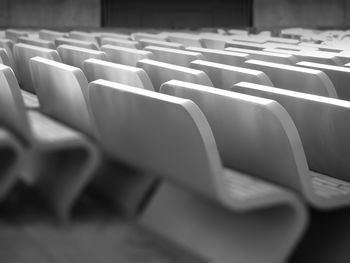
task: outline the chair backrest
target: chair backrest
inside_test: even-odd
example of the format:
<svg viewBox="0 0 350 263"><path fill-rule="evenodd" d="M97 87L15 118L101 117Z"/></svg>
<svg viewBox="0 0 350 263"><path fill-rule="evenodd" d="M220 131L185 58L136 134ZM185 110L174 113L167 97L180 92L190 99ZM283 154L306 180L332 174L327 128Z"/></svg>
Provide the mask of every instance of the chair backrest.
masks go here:
<svg viewBox="0 0 350 263"><path fill-rule="evenodd" d="M30 136L29 125L28 120L26 115L26 111L20 89L16 78L11 68L5 65L0 64L0 122L23 141L28 143Z"/></svg>
<svg viewBox="0 0 350 263"><path fill-rule="evenodd" d="M339 99L348 100L350 100L350 91L349 87L350 79L350 68L343 67L324 64L309 62L301 61L303 62L298 62L296 65L298 66L310 68L323 71L330 79L332 82L337 92Z"/></svg>
<svg viewBox="0 0 350 263"><path fill-rule="evenodd" d="M28 33L26 33L26 32L14 29L7 29L5 32L5 38L12 40L15 44L16 43L18 38L24 36L28 37Z"/></svg>
<svg viewBox="0 0 350 263"><path fill-rule="evenodd" d="M60 121L82 132L91 136L94 136L94 131L91 122L88 105L88 83L81 69L54 61L39 57L35 57L30 60L30 70L40 104L41 111L55 119Z"/></svg>
<svg viewBox="0 0 350 263"><path fill-rule="evenodd" d="M129 40L131 36L127 34L117 33L106 32L102 32L98 31L100 32L94 32L95 35L99 37L100 37L101 41L103 38L107 38L120 39Z"/></svg>
<svg viewBox="0 0 350 263"><path fill-rule="evenodd" d="M154 57L153 59L159 61L186 67L189 67L190 63L195 60L200 59L205 59L203 55L201 53L197 52L190 51L177 49L161 47L157 46L148 46L143 49L153 53Z"/></svg>
<svg viewBox="0 0 350 263"><path fill-rule="evenodd" d="M17 39L17 43L24 43L28 44L45 48L54 49L55 49L55 44L51 41L39 39L36 39L28 37L20 37Z"/></svg>
<svg viewBox="0 0 350 263"><path fill-rule="evenodd" d="M147 59L147 58L151 59L153 58L153 54L151 52L143 50L133 49L110 45L103 45L101 48L102 51L106 53L110 61L115 63L127 65L135 67L138 61L143 59Z"/></svg>
<svg viewBox="0 0 350 263"><path fill-rule="evenodd" d="M267 43L277 43L295 45L299 44L300 41L296 39L292 39L280 37L269 37L265 40L267 40Z"/></svg>
<svg viewBox="0 0 350 263"><path fill-rule="evenodd" d="M4 48L0 48L0 64L1 64L11 67L11 63L10 62L9 57L5 49Z"/></svg>
<svg viewBox="0 0 350 263"><path fill-rule="evenodd" d="M49 49L35 46L22 43L17 43L19 44L14 45L13 51L16 64L16 67L18 71L18 80L22 88L30 92L36 93L34 89L30 73L29 66L29 62L30 58L37 56L43 57L49 59L61 62L61 59L57 51L53 49Z"/></svg>
<svg viewBox="0 0 350 263"><path fill-rule="evenodd" d="M56 38L62 38L68 35L67 34L67 33L57 31L42 29L43 30L39 30L38 35L40 39L46 40L54 42Z"/></svg>
<svg viewBox="0 0 350 263"><path fill-rule="evenodd" d="M246 66L252 69L263 71L270 79L275 87L296 91L318 95L336 98L338 97L337 93L333 84L329 78L326 74L319 70L312 69L275 63L256 60L249 60L245 62Z"/></svg>
<svg viewBox="0 0 350 263"><path fill-rule="evenodd" d="M103 80L97 80L89 84L89 90L91 101L90 105L92 114L102 145L111 156L141 169L150 171L164 178L179 182L208 196L214 196L215 187L214 178L221 175L222 169L215 142L209 126L203 114L193 102L150 91Z"/></svg>
<svg viewBox="0 0 350 263"><path fill-rule="evenodd" d="M78 31L70 31L69 34L69 38L75 39L79 40L93 43L98 46L99 46L99 41L98 37L90 33Z"/></svg>
<svg viewBox="0 0 350 263"><path fill-rule="evenodd" d="M101 45L110 45L124 47L126 48L141 49L141 46L139 42L125 39L111 38L103 38L101 41Z"/></svg>
<svg viewBox="0 0 350 263"><path fill-rule="evenodd" d="M297 128L300 135L307 158L310 169L327 175L332 176L348 181L350 180L350 168L349 164L350 152L350 137L346 135L350 133L350 123L345 121L350 114L350 102L341 100L281 89L249 83L238 83L232 89L233 91L274 100L281 104L287 111L293 120Z"/></svg>
<svg viewBox="0 0 350 263"><path fill-rule="evenodd" d="M168 37L169 41L182 44L186 47L192 46L195 47L205 47L201 36L187 33L169 33Z"/></svg>
<svg viewBox="0 0 350 263"><path fill-rule="evenodd" d="M143 38L158 40L163 41L167 41L168 37L163 35L157 34L148 33L140 32L136 32L132 34L131 33L131 38L136 41L139 41L141 39L145 39Z"/></svg>
<svg viewBox="0 0 350 263"><path fill-rule="evenodd" d="M173 79L191 82L194 83L201 84L209 86L213 86L212 82L206 74L202 71L185 67L175 65L157 61L148 59L143 59L138 62L136 66L145 70L152 82L154 87L155 91L159 91L161 85L165 82Z"/></svg>
<svg viewBox="0 0 350 263"><path fill-rule="evenodd" d="M143 69L110 62L101 60L93 59L88 59L83 62L83 70L89 82L99 79L102 79L119 83L131 86L145 89L154 91L152 83L147 74Z"/></svg>
<svg viewBox="0 0 350 263"><path fill-rule="evenodd" d="M263 44L253 43L241 41L227 41L225 45L225 48L231 47L236 48L242 48L254 50L258 50L261 51L267 47Z"/></svg>
<svg viewBox="0 0 350 263"><path fill-rule="evenodd" d="M338 66L342 65L342 61L333 54L330 54L326 52L320 52L312 50L302 51L293 51L291 50L279 49L268 48L264 50L267 52L270 52L282 54L286 54L293 55L299 62L302 61L306 61L325 64L334 65L338 65Z"/></svg>
<svg viewBox="0 0 350 263"><path fill-rule="evenodd" d="M178 43L171 42L158 40L153 39L149 39L145 38L144 39L140 39L139 41L143 47L150 46L157 46L169 48L182 49L184 49L184 47L182 44Z"/></svg>
<svg viewBox="0 0 350 263"><path fill-rule="evenodd" d="M300 47L313 48L315 49L313 50L318 50L322 51L333 52L337 53L343 51L343 49L338 47L328 46L330 45L319 44L307 42L302 42L298 44Z"/></svg>
<svg viewBox="0 0 350 263"><path fill-rule="evenodd" d="M229 90L236 83L243 81L266 85L272 85L272 83L268 76L264 73L260 71L244 68L238 67L222 64L201 60L196 60L192 62L190 67L201 71L205 72L213 83L214 87L222 89Z"/></svg>
<svg viewBox="0 0 350 263"><path fill-rule="evenodd" d="M299 61L294 56L290 54L276 53L272 52L262 51L247 49L229 47L224 49L227 51L240 52L244 53L249 54L251 59L261 60L271 62L284 64L289 65L293 65Z"/></svg>
<svg viewBox="0 0 350 263"><path fill-rule="evenodd" d="M192 47L188 47L185 49L191 51L195 52L199 52L202 53L206 60L213 62L230 65L233 66L242 66L244 62L250 58L248 54L232 52L228 51L211 49L205 48Z"/></svg>
<svg viewBox="0 0 350 263"><path fill-rule="evenodd" d="M301 191L300 176L308 176L308 169L306 160L302 145L296 127L288 114L281 105L274 101L225 90L215 89L201 85L197 85L178 81L171 81L162 85L161 92L171 95L192 100L202 111L206 117L210 125L214 135L222 161L224 166L244 172Z"/></svg>
<svg viewBox="0 0 350 263"><path fill-rule="evenodd" d="M72 46L75 46L83 48L90 49L98 50L98 46L94 43L80 40L69 38L60 37L55 39L55 44L57 47L64 44Z"/></svg>
<svg viewBox="0 0 350 263"><path fill-rule="evenodd" d="M63 63L76 67L81 68L84 60L92 58L103 60L107 60L107 56L105 52L73 46L67 45L60 45L57 49L58 52L61 58Z"/></svg>
<svg viewBox="0 0 350 263"><path fill-rule="evenodd" d="M13 41L9 39L0 39L0 48L4 48L6 50L9 60L11 67L13 70L16 76L18 75L13 54Z"/></svg>
<svg viewBox="0 0 350 263"><path fill-rule="evenodd" d="M237 40L238 41L252 43L263 44L267 42L266 37L266 36L247 35L246 35L238 34L240 35L234 35L230 38L235 41Z"/></svg>

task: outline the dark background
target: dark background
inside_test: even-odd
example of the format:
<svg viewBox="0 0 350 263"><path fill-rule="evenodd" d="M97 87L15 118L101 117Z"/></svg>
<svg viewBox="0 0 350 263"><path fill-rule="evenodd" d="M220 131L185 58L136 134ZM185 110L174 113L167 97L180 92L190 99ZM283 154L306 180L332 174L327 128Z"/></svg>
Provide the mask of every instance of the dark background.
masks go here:
<svg viewBox="0 0 350 263"><path fill-rule="evenodd" d="M165 28L180 29L184 28L195 29L202 27L255 27L259 29L265 29L292 26L327 28L344 28L350 26L350 0L225 0L200 1L196 0L177 0L169 1L151 0L147 1L135 0L0 0L0 27L40 27L61 29L68 28L97 28L102 26L115 27L154 28Z"/></svg>

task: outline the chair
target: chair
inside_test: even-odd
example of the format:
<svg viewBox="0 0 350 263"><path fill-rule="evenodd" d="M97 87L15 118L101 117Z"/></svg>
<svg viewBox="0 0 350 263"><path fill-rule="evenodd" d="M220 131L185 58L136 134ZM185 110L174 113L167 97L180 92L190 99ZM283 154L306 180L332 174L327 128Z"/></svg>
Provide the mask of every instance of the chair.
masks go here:
<svg viewBox="0 0 350 263"><path fill-rule="evenodd" d="M267 47L263 44L253 43L241 41L226 41L225 46L225 48L231 47L236 48L248 49L252 50L256 50L261 51Z"/></svg>
<svg viewBox="0 0 350 263"><path fill-rule="evenodd" d="M39 30L38 34L40 39L41 39L54 42L57 38L62 38L67 37L67 33L57 31L42 29L43 30Z"/></svg>
<svg viewBox="0 0 350 263"><path fill-rule="evenodd" d="M23 43L32 45L41 47L50 49L54 49L56 48L54 43L50 41L46 40L30 38L31 37L20 37L17 39L17 43Z"/></svg>
<svg viewBox="0 0 350 263"><path fill-rule="evenodd" d="M122 39L114 38L102 38L101 43L101 45L110 45L123 47L128 48L137 49L141 49L141 45L139 42L135 41Z"/></svg>
<svg viewBox="0 0 350 263"><path fill-rule="evenodd" d="M251 58L248 54L247 54L236 52L232 52L228 51L211 49L207 48L189 47L187 47L186 50L202 53L206 60L213 62L230 65L233 66L242 66L245 61Z"/></svg>
<svg viewBox="0 0 350 263"><path fill-rule="evenodd" d="M6 30L5 31L5 38L12 40L15 44L16 43L18 38L23 36L26 37L28 36L28 33L18 30L12 29L8 29Z"/></svg>
<svg viewBox="0 0 350 263"><path fill-rule="evenodd" d="M149 51L153 53L153 59L159 61L167 63L185 67L189 67L190 63L195 60L201 59L205 59L203 55L200 53L191 51L168 48L156 46L148 46L144 48L144 50Z"/></svg>
<svg viewBox="0 0 350 263"><path fill-rule="evenodd" d="M183 44L171 42L166 41L162 41L153 39L149 39L145 38L144 39L140 39L139 42L143 47L150 46L156 46L168 48L179 49L183 50L184 48Z"/></svg>
<svg viewBox="0 0 350 263"><path fill-rule="evenodd" d="M158 34L147 33L141 32L136 32L131 34L131 39L135 41L139 41L140 39L144 39L144 38L157 40L162 41L167 41L168 38L169 37Z"/></svg>
<svg viewBox="0 0 350 263"><path fill-rule="evenodd" d="M268 76L264 73L260 71L254 70L222 64L201 60L196 60L191 63L190 67L201 71L205 72L213 83L214 87L222 89L229 90L234 84L239 82L244 81L266 85L272 85L272 83Z"/></svg>
<svg viewBox="0 0 350 263"><path fill-rule="evenodd" d="M201 36L187 33L169 33L168 36L169 41L172 42L183 44L186 47L192 46L195 47L205 47Z"/></svg>
<svg viewBox="0 0 350 263"><path fill-rule="evenodd" d="M186 81L194 83L201 84L209 86L213 86L212 82L206 74L202 71L185 67L175 65L157 61L149 59L144 59L137 62L137 67L144 69L148 75L152 82L155 91L159 91L161 85L165 82L174 79Z"/></svg>
<svg viewBox="0 0 350 263"><path fill-rule="evenodd" d="M80 40L75 40L77 39L59 37L55 39L55 44L57 47L64 44L66 45L75 46L88 49L98 50L98 46L94 43Z"/></svg>
<svg viewBox="0 0 350 263"><path fill-rule="evenodd" d="M75 67L82 68L82 64L84 60L91 58L106 60L108 59L106 53L102 51L98 51L96 50L83 48L74 46L64 45L60 45L57 49L58 52L61 58L63 63L70 65Z"/></svg>
<svg viewBox="0 0 350 263"><path fill-rule="evenodd" d="M271 62L284 64L289 65L293 65L298 61L295 56L291 54L287 54L272 52L254 50L229 47L224 49L227 51L240 52L242 53L249 54L251 59L253 59Z"/></svg>
<svg viewBox="0 0 350 263"><path fill-rule="evenodd" d="M233 91L274 100L282 105L287 111L293 120L297 128L304 147L309 166L312 171L323 174L316 177L312 176L314 187L317 191L328 192L320 188L328 186L331 192L330 197L337 194L334 190L338 190L338 195L350 195L350 181L348 161L350 154L350 141L345 134L350 131L350 125L344 121L350 113L350 102L341 100L286 90L243 82L237 84L232 87Z"/></svg>
<svg viewBox="0 0 350 263"><path fill-rule="evenodd" d="M118 160L113 159L102 150L97 143L99 139L99 135L96 131L95 126L90 114L89 104L88 83L81 69L57 62L45 59L40 57L31 58L30 65L32 76L37 92L41 107L41 111L52 118L86 135L94 144L97 148L100 157L100 161L90 177L91 180L83 182L86 183L80 187L80 192L89 183L89 188L97 192L100 196L105 198L112 204L130 215L135 215L138 211L146 195L155 182L154 176L141 174L137 170L120 164Z"/></svg>
<svg viewBox="0 0 350 263"><path fill-rule="evenodd" d="M299 66L323 71L330 79L332 82L336 90L339 99L346 100L350 100L350 91L347 83L349 83L350 79L350 69L345 67L335 66L324 64L310 62L302 61L303 62L299 62L295 65Z"/></svg>
<svg viewBox="0 0 350 263"><path fill-rule="evenodd" d="M93 59L88 59L83 62L83 70L89 82L99 79L103 79L116 82L127 85L131 86L150 90L154 90L152 83L147 74L143 69L138 68L110 62L101 60Z"/></svg>
<svg viewBox="0 0 350 263"><path fill-rule="evenodd" d="M79 31L70 31L69 34L69 38L75 39L88 42L93 43L97 46L99 46L99 38L96 36L90 33L83 32Z"/></svg>
<svg viewBox="0 0 350 263"><path fill-rule="evenodd" d="M19 44L14 45L13 51L14 57L16 63L16 67L18 70L18 81L23 89L30 92L35 93L35 91L30 74L29 67L29 59L36 56L40 56L57 61L61 61L61 58L56 50L39 47L22 43L17 43Z"/></svg>
<svg viewBox="0 0 350 263"><path fill-rule="evenodd" d="M246 67L264 72L270 79L275 87L296 91L318 95L336 98L338 97L337 93L334 86L329 78L326 74L319 70L312 69L275 63L256 60L249 60L245 62Z"/></svg>
<svg viewBox="0 0 350 263"><path fill-rule="evenodd" d="M296 58L297 58L298 62L303 61L307 61L317 63L342 66L342 61L333 54L335 53L327 53L309 50L305 51L297 51L278 49L268 48L264 50L267 52L292 55Z"/></svg>
<svg viewBox="0 0 350 263"><path fill-rule="evenodd" d="M6 50L9 61L11 66L10 66L13 70L16 76L18 76L17 67L16 69L15 61L13 55L13 41L9 39L0 39L0 48L4 48Z"/></svg>
<svg viewBox="0 0 350 263"><path fill-rule="evenodd" d="M286 259L305 225L306 213L300 202L289 192L281 188L243 173L222 166L215 140L208 123L200 109L191 101L103 80L99 80L89 83L89 92L91 100L91 110L102 139L101 143L113 156L142 169L156 174L163 180L146 204L139 220L140 224L165 239L185 250L194 253L202 259L217 262L281 262ZM143 134L142 139L139 135L140 130ZM204 235L211 238L203 238Z"/></svg>
<svg viewBox="0 0 350 263"><path fill-rule="evenodd" d="M105 52L107 55L110 61L115 63L127 65L135 67L137 63L139 60L148 58L151 59L153 58L153 54L151 52L143 50L133 49L121 47L110 45L104 45L101 47L101 51Z"/></svg>
<svg viewBox="0 0 350 263"><path fill-rule="evenodd" d="M266 99L230 91L210 88L190 83L174 82L163 85L160 92L191 100L197 104L207 118L213 132L223 164L226 167L250 174L258 178L272 182L297 191L309 203L317 209L326 210L342 207L350 204L350 183L343 182L344 191L332 186L333 180L328 176L309 170L303 146L296 126L286 110L278 103L272 100L264 101ZM251 101L245 103L241 101Z"/></svg>
<svg viewBox="0 0 350 263"><path fill-rule="evenodd" d="M2 121L8 129L20 139L25 150L26 157L20 168L19 174L24 182L30 186L36 188L44 200L61 220L67 220L70 211L85 185L90 179L99 161L99 155L95 147L87 137L80 133L52 119L36 110L27 110L24 105L19 86L13 72L9 67L0 65L0 74L2 82L0 89L1 94L0 98L1 102L0 105L10 114L2 115Z"/></svg>

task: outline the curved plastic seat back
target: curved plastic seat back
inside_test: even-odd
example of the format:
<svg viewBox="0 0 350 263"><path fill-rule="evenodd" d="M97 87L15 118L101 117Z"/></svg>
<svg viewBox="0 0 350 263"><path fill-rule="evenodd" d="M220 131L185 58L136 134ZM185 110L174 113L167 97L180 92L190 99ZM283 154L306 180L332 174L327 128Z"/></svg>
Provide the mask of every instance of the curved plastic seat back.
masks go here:
<svg viewBox="0 0 350 263"><path fill-rule="evenodd" d="M30 38L31 37L19 37L17 41L17 43L23 43L28 44L45 48L54 49L55 49L55 44L53 42L46 40Z"/></svg>
<svg viewBox="0 0 350 263"><path fill-rule="evenodd" d="M30 69L40 103L42 112L78 130L91 136L94 136L87 105L88 101L88 83L82 71L78 68L61 63L39 57L36 57L30 60Z"/></svg>
<svg viewBox="0 0 350 263"><path fill-rule="evenodd" d="M336 98L338 97L337 93L333 84L327 75L321 71L302 67L285 65L277 63L268 62L256 60L249 60L245 62L246 67L264 72L270 79L275 87L301 92L330 97Z"/></svg>
<svg viewBox="0 0 350 263"><path fill-rule="evenodd" d="M4 125L9 128L10 131L23 140L28 141L30 137L29 132L29 127L28 120L26 115L26 111L23 100L18 83L14 74L11 68L7 66L0 64L0 122Z"/></svg>
<svg viewBox="0 0 350 263"><path fill-rule="evenodd" d="M350 90L348 84L349 86L350 80L350 68L344 67L335 66L331 65L309 62L301 61L303 62L299 62L295 65L310 68L323 71L330 79L332 82L337 92L339 99L348 100L350 100Z"/></svg>
<svg viewBox="0 0 350 263"><path fill-rule="evenodd" d="M143 47L150 46L156 46L168 48L180 49L183 50L184 48L183 44L171 42L158 40L153 39L149 39L145 38L144 39L140 39L139 41Z"/></svg>
<svg viewBox="0 0 350 263"><path fill-rule="evenodd" d="M148 51L129 48L120 47L111 45L105 45L101 47L101 50L104 51L107 55L110 61L115 63L127 65L135 67L138 61L144 59L149 59L153 58L153 54L152 53Z"/></svg>
<svg viewBox="0 0 350 263"><path fill-rule="evenodd" d="M237 52L233 52L221 50L193 47L187 47L186 50L202 53L206 60L213 62L230 65L233 66L242 66L245 61L251 57L247 54Z"/></svg>
<svg viewBox="0 0 350 263"><path fill-rule="evenodd" d="M286 109L293 120L297 128L300 135L307 158L310 169L331 176L348 181L350 180L349 172L350 170L349 164L350 152L350 138L346 134L350 134L350 124L346 120L350 115L350 102L302 93L248 83L239 83L232 88L233 91L266 98L274 100L278 102Z"/></svg>
<svg viewBox="0 0 350 263"><path fill-rule="evenodd" d="M242 94L203 86L190 83L175 81L171 81L161 86L161 92L178 97L189 99L196 103L206 117L210 125L217 143L219 152L224 166L257 176L295 189L300 190L299 174L304 176L308 173L308 169L302 145L296 128L292 120L282 106L274 101Z"/></svg>
<svg viewBox="0 0 350 263"><path fill-rule="evenodd" d="M74 39L70 38L60 37L55 39L55 43L57 47L64 44L72 46L75 46L83 48L90 49L98 50L98 46L94 43L91 42Z"/></svg>
<svg viewBox="0 0 350 263"><path fill-rule="evenodd" d="M101 60L93 59L88 59L83 62L83 69L87 78L89 82L99 79L102 79L119 83L136 87L154 91L153 85L146 72L142 69L138 68L110 62Z"/></svg>
<svg viewBox="0 0 350 263"><path fill-rule="evenodd" d="M173 79L185 81L209 86L213 86L212 82L206 74L202 71L185 67L175 65L148 59L143 59L145 60L141 60L137 63L137 67L143 68L146 72L150 78L153 84L155 91L159 91L161 85L165 82Z"/></svg>
<svg viewBox="0 0 350 263"><path fill-rule="evenodd" d="M39 47L22 43L14 45L13 51L17 69L18 71L19 82L22 88L30 92L35 93L35 91L30 74L29 66L29 62L30 58L37 56L43 57L49 59L56 61L61 61L59 54L56 50Z"/></svg>
<svg viewBox="0 0 350 263"><path fill-rule="evenodd" d="M140 49L141 47L140 43L136 41L122 39L114 38L103 38L101 41L101 45L110 45L123 47L127 48Z"/></svg>
<svg viewBox="0 0 350 263"><path fill-rule="evenodd" d="M87 49L79 47L66 45L60 45L57 49L57 50L61 57L63 63L76 67L81 68L84 60L92 58L104 60L107 60L107 56L105 52L89 49Z"/></svg>
<svg viewBox="0 0 350 263"><path fill-rule="evenodd" d="M171 96L103 80L97 80L89 84L89 89L91 101L91 111L102 145L112 156L139 168L153 172L165 178L178 182L195 189L208 196L212 196L214 192L213 176L221 171L221 167L216 145L208 124L205 118L197 106L192 101L176 98Z"/></svg>
<svg viewBox="0 0 350 263"><path fill-rule="evenodd" d="M296 57L290 54L276 53L272 52L262 51L247 49L235 48L229 47L224 49L226 50L224 51L240 52L242 53L249 54L251 59L253 59L271 62L275 63L279 63L289 65L293 65L299 61L299 60L296 59Z"/></svg>
<svg viewBox="0 0 350 263"><path fill-rule="evenodd" d="M272 85L271 81L266 74L260 71L254 70L222 64L206 61L200 60L196 60L191 63L191 68L203 71L207 74L213 83L214 87L222 89L229 90L234 84L244 80L255 83L267 85Z"/></svg>
<svg viewBox="0 0 350 263"><path fill-rule="evenodd" d="M186 67L189 67L190 63L195 60L201 59L205 59L203 55L200 53L191 51L169 48L154 46L148 46L143 49L152 52L154 56L154 60Z"/></svg>

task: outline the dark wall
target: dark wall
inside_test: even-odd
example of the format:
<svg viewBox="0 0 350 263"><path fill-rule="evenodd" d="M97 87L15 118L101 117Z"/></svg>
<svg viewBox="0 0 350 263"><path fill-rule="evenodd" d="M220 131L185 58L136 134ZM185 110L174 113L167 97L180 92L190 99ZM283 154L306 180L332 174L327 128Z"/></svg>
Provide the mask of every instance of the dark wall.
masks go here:
<svg viewBox="0 0 350 263"><path fill-rule="evenodd" d="M254 25L261 28L297 26L306 27L341 28L350 27L350 0L254 0Z"/></svg>
<svg viewBox="0 0 350 263"><path fill-rule="evenodd" d="M166 1L154 0L145 1L139 0L120 0L116 1L110 0L102 0L103 10L103 26L110 26L160 28L187 28L210 27L218 27L222 26L231 27L235 26L242 27L251 25L252 9L252 0L217 0L211 1L189 0Z"/></svg>
<svg viewBox="0 0 350 263"><path fill-rule="evenodd" d="M0 0L0 27L44 27L51 28L74 27L96 27L100 26L101 15L100 0Z"/></svg>

